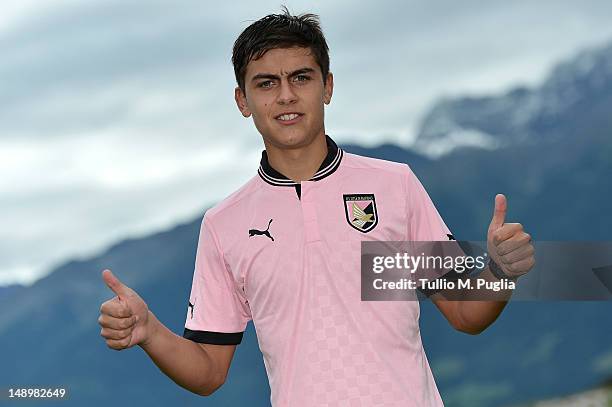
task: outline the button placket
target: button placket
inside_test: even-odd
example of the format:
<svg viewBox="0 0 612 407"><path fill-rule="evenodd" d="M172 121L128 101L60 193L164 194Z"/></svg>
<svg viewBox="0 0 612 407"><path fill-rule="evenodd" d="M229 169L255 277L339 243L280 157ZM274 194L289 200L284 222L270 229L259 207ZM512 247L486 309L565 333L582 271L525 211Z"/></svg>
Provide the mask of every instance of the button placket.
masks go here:
<svg viewBox="0 0 612 407"><path fill-rule="evenodd" d="M316 189L313 184L315 182L303 181L301 188L301 202L304 230L306 242L312 242L320 240L320 238L315 199L316 193Z"/></svg>

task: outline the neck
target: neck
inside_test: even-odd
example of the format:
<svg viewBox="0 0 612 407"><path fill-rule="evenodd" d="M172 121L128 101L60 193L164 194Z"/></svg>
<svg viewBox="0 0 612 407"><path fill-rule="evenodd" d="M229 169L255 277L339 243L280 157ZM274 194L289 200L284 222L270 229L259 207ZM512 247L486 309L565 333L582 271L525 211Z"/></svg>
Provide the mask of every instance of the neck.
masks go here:
<svg viewBox="0 0 612 407"><path fill-rule="evenodd" d="M271 166L282 174L296 182L307 180L312 178L323 162L327 154L327 146L324 131L309 144L298 148L283 149L272 145L264 140L268 161Z"/></svg>

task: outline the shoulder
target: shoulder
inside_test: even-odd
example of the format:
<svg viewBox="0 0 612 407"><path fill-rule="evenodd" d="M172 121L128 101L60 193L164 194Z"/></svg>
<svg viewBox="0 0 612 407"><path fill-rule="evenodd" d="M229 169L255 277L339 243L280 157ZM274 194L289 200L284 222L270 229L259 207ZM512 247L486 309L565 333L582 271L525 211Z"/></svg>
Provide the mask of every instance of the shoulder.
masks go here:
<svg viewBox="0 0 612 407"><path fill-rule="evenodd" d="M238 212L242 212L245 208L249 206L249 200L262 186L261 182L258 182L258 175L256 175L238 189L222 200L207 210L203 219L209 222L218 221L225 219L230 219Z"/></svg>
<svg viewBox="0 0 612 407"><path fill-rule="evenodd" d="M363 156L355 154L344 152L343 163L345 167L355 170L366 170L369 172L374 172L383 175L402 175L404 176L411 171L408 164L381 159Z"/></svg>

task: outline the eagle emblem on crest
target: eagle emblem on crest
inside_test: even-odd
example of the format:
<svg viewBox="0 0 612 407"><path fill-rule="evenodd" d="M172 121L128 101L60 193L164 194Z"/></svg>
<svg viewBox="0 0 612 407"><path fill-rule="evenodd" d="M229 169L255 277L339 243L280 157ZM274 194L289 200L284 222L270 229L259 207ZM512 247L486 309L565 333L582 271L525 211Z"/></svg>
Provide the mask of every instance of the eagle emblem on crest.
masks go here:
<svg viewBox="0 0 612 407"><path fill-rule="evenodd" d="M374 194L343 194L346 219L352 227L362 232L366 233L372 230L378 223L378 218Z"/></svg>

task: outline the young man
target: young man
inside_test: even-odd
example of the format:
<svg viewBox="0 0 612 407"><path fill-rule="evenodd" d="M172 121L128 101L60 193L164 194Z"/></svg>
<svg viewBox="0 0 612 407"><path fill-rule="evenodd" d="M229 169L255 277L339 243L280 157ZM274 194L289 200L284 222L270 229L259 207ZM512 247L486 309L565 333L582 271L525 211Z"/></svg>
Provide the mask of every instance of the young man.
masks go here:
<svg viewBox="0 0 612 407"><path fill-rule="evenodd" d="M333 87L327 45L315 15L292 16L286 11L281 15L269 15L247 27L234 44L233 62L238 85L235 90L236 104L244 117L251 117L265 144L258 173L237 191L204 214L183 338L174 334L156 319L143 300L105 269L103 279L118 296L102 304L99 322L108 347L119 350L139 344L164 373L184 388L208 396L224 383L236 345L240 343L248 321L253 320L270 383L272 406L435 406L442 405L421 341L419 329L419 305L417 301L365 302L360 299L360 241L365 240L441 241L452 236L418 179L407 165L344 153L325 132L323 106L331 102ZM489 254L499 266L485 269L482 276L492 282L505 275L516 278L533 267L533 246L520 224L504 224L506 204L504 195L498 195L487 239ZM455 329L472 334L480 333L498 317L510 293L501 291L497 301L445 301L439 293L426 292Z"/></svg>

